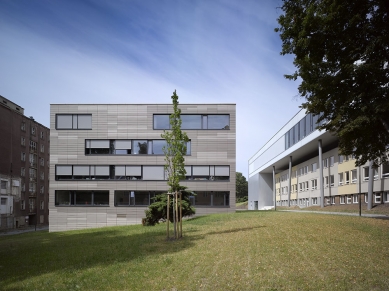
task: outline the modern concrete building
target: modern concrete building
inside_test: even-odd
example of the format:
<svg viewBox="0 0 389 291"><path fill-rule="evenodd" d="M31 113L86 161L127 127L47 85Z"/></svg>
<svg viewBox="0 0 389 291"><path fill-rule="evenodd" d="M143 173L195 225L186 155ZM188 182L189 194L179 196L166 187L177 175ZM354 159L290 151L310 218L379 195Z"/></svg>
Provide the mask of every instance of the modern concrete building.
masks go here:
<svg viewBox="0 0 389 291"><path fill-rule="evenodd" d="M49 129L36 121L31 117L24 116L24 110L25 109L0 95L0 128L1 132L0 149L0 229L10 229L26 226L24 225L48 224L48 197L49 181L48 177L49 169Z"/></svg>
<svg viewBox="0 0 389 291"><path fill-rule="evenodd" d="M248 207L250 210L263 209L276 205L283 206L297 206L304 207L316 205L320 206L346 204L357 204L361 198L361 203L368 203L369 191L371 205L384 204L389 206L389 164L384 164L370 171L369 164L356 168L354 156L343 156L339 154L337 137L328 132L315 130L318 118L310 114L306 115L305 110L301 110L266 143L249 161L249 203Z"/></svg>
<svg viewBox="0 0 389 291"><path fill-rule="evenodd" d="M156 193L166 192L168 188L164 168L165 161L162 149L166 142L160 137L164 130L169 130L169 115L173 110L172 104L119 104L115 105L101 104L51 104L50 191L50 231L57 231L119 225L138 224L145 216L145 211ZM236 134L236 104L180 104L182 124L182 129L187 132L190 141L187 145L187 153L185 157L186 171L186 180L181 183L197 194L192 199L197 215L221 212L235 212Z"/></svg>

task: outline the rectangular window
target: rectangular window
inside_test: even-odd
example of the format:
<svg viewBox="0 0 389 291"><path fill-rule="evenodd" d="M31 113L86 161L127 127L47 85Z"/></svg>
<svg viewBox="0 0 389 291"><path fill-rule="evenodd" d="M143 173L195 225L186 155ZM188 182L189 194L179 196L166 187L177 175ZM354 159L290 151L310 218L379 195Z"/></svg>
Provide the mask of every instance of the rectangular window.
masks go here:
<svg viewBox="0 0 389 291"><path fill-rule="evenodd" d="M368 194L367 193L363 196L365 196L365 200L364 198L365 203L368 203Z"/></svg>
<svg viewBox="0 0 389 291"><path fill-rule="evenodd" d="M90 114L57 114L56 117L56 129L92 129L92 115Z"/></svg>
<svg viewBox="0 0 389 291"><path fill-rule="evenodd" d="M356 183L357 181L357 170L355 169L351 171L351 175L352 183Z"/></svg>
<svg viewBox="0 0 389 291"><path fill-rule="evenodd" d="M348 171L346 172L345 173L345 183L346 185L349 184L350 180L350 172Z"/></svg>
<svg viewBox="0 0 389 291"><path fill-rule="evenodd" d="M374 193L374 202L378 204L381 203L381 194L379 193Z"/></svg>
<svg viewBox="0 0 389 291"><path fill-rule="evenodd" d="M21 200L20 202L20 206L21 210L25 210L25 200Z"/></svg>
<svg viewBox="0 0 389 291"><path fill-rule="evenodd" d="M317 179L313 179L312 181L311 179L311 190L313 190L317 189Z"/></svg>
<svg viewBox="0 0 389 291"><path fill-rule="evenodd" d="M118 190L120 191L115 191L114 202L116 207L117 206L146 206L150 205L151 202L152 204L151 198L158 194L161 194L161 192L149 191L130 191Z"/></svg>
<svg viewBox="0 0 389 291"><path fill-rule="evenodd" d="M328 167L328 158L324 159L323 160L323 167L326 168Z"/></svg>
<svg viewBox="0 0 389 291"><path fill-rule="evenodd" d="M146 140L133 140L133 154L148 154L148 141Z"/></svg>
<svg viewBox="0 0 389 291"><path fill-rule="evenodd" d="M368 181L369 179L369 167L365 167L363 168L364 174L364 181ZM378 178L378 168L373 168L373 176L374 180L377 180Z"/></svg>
<svg viewBox="0 0 389 291"><path fill-rule="evenodd" d="M44 180L44 172L41 172L40 175L40 180Z"/></svg>
<svg viewBox="0 0 389 291"><path fill-rule="evenodd" d="M331 200L331 204L335 204L335 197L331 197L330 200Z"/></svg>
<svg viewBox="0 0 389 291"><path fill-rule="evenodd" d="M41 148L41 153L44 153L44 145L42 143Z"/></svg>
<svg viewBox="0 0 389 291"><path fill-rule="evenodd" d="M24 177L25 175L25 169L23 166L21 169L21 176Z"/></svg>
<svg viewBox="0 0 389 291"><path fill-rule="evenodd" d="M306 118L304 116L304 118L300 120L299 124L300 140L304 138L306 136L305 129L305 122Z"/></svg>
<svg viewBox="0 0 389 291"><path fill-rule="evenodd" d="M325 176L324 179L324 183L325 187L328 187L328 181L329 183L328 176Z"/></svg>
<svg viewBox="0 0 389 291"><path fill-rule="evenodd" d="M343 185L343 173L339 173L338 176L338 183L340 186Z"/></svg>
<svg viewBox="0 0 389 291"><path fill-rule="evenodd" d="M313 163L311 166L312 172L316 172L317 168L317 163Z"/></svg>
<svg viewBox="0 0 389 291"><path fill-rule="evenodd" d="M182 130L189 129L198 129L196 130L207 129L211 130L230 129L230 115L218 115L210 114L206 115L196 114L183 114L180 116L182 121L181 128ZM153 121L154 129L158 130L159 129L170 129L170 124L169 115L161 115L157 114L153 116Z"/></svg>
<svg viewBox="0 0 389 291"><path fill-rule="evenodd" d="M24 131L25 131L25 122L22 122L21 125L21 130Z"/></svg>
<svg viewBox="0 0 389 291"><path fill-rule="evenodd" d="M44 139L44 132L42 130L40 133L40 138L43 139Z"/></svg>
<svg viewBox="0 0 389 291"><path fill-rule="evenodd" d="M339 164L342 163L343 163L344 157L343 155L340 155L338 156L339 160Z"/></svg>
<svg viewBox="0 0 389 291"><path fill-rule="evenodd" d="M165 180L165 171L164 166L143 166L143 180Z"/></svg>
<svg viewBox="0 0 389 291"><path fill-rule="evenodd" d="M87 207L94 206L109 206L109 190L93 191L86 191L78 190L80 191L59 190L55 190L55 206L83 206Z"/></svg>
<svg viewBox="0 0 389 291"><path fill-rule="evenodd" d="M345 196L340 196L340 204L345 204Z"/></svg>
<svg viewBox="0 0 389 291"><path fill-rule="evenodd" d="M44 166L44 158L40 158L40 165L43 166Z"/></svg>
<svg viewBox="0 0 389 291"><path fill-rule="evenodd" d="M21 145L24 146L25 146L25 138L23 137L21 137Z"/></svg>
<svg viewBox="0 0 389 291"><path fill-rule="evenodd" d="M44 185L40 186L40 194L44 194L44 186L42 186Z"/></svg>
<svg viewBox="0 0 389 291"><path fill-rule="evenodd" d="M331 167L334 166L334 156L331 156L329 159L330 165Z"/></svg>
<svg viewBox="0 0 389 291"><path fill-rule="evenodd" d="M383 195L383 199L385 203L389 203L389 192L384 192Z"/></svg>
<svg viewBox="0 0 389 291"><path fill-rule="evenodd" d="M352 194L352 199L354 204L359 202L358 198L358 194L354 194L353 196Z"/></svg>
<svg viewBox="0 0 389 291"><path fill-rule="evenodd" d="M330 187L334 187L334 175L330 175Z"/></svg>
<svg viewBox="0 0 389 291"><path fill-rule="evenodd" d="M44 208L44 201L40 201L40 209L43 210Z"/></svg>
<svg viewBox="0 0 389 291"><path fill-rule="evenodd" d="M387 163L383 163L382 166L382 178L384 178L389 177L389 162L385 162Z"/></svg>
<svg viewBox="0 0 389 291"><path fill-rule="evenodd" d="M351 204L352 200L352 199L351 195L348 195L346 196L347 204Z"/></svg>
<svg viewBox="0 0 389 291"><path fill-rule="evenodd" d="M21 155L21 161L25 161L25 153L22 152Z"/></svg>
<svg viewBox="0 0 389 291"><path fill-rule="evenodd" d="M317 205L317 200L319 200L315 197L316 198L312 198L312 205Z"/></svg>
<svg viewBox="0 0 389 291"><path fill-rule="evenodd" d="M36 134L36 127L32 126L31 129L31 134L34 135Z"/></svg>

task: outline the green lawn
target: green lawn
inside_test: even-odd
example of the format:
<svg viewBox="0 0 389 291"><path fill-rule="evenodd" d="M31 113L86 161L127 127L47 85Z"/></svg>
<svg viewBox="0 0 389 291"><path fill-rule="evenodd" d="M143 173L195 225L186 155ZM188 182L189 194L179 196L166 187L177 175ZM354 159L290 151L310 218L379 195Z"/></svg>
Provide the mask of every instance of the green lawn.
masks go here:
<svg viewBox="0 0 389 291"><path fill-rule="evenodd" d="M389 220L356 217L323 215L304 213L240 211L234 214L211 215L183 222L184 238L176 242L166 241L164 224L154 227L130 226L58 233L39 232L0 237L0 290L213 290L389 290Z"/></svg>

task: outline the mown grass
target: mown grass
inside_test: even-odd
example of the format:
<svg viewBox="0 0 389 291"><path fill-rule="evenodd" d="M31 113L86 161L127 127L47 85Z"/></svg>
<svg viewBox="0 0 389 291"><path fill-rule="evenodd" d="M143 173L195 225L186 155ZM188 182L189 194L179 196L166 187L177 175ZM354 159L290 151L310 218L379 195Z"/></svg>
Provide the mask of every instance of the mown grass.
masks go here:
<svg viewBox="0 0 389 291"><path fill-rule="evenodd" d="M342 216L334 216L305 213L241 211L233 214L213 215L192 219L183 223L184 237L177 242L166 241L164 224L155 227L129 226L57 233L40 232L0 237L0 289L5 290L389 290L389 220Z"/></svg>

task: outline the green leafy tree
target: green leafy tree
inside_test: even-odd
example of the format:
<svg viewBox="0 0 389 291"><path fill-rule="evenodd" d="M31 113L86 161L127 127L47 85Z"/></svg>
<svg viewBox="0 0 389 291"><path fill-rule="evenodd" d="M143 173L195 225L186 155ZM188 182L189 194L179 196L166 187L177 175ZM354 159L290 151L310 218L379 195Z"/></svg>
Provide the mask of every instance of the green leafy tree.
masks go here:
<svg viewBox="0 0 389 291"><path fill-rule="evenodd" d="M307 100L301 105L309 112L320 116L319 121L325 121L317 128L327 130L336 134L339 139L339 149L343 155L355 155L357 159L356 165L360 165L370 160L378 164L387 160L387 153L389 149L389 64L389 2L385 0L358 0L348 1L324 0L283 0L282 8L283 13L278 19L279 27L274 30L280 33L282 44L282 55L294 54L294 64L297 69L293 74L285 75L288 80L302 80L298 88L300 95Z"/></svg>
<svg viewBox="0 0 389 291"><path fill-rule="evenodd" d="M163 149L165 156L165 168L168 178L167 184L168 184L170 193L174 193L177 191L181 191L182 195L182 216L189 216L195 214L195 209L190 204L190 195L195 195L186 189L186 187L181 185L180 181L185 179L186 172L184 167L185 163L184 155L186 154L187 149L186 145L189 139L186 133L181 130L181 111L178 107L178 96L175 90L171 97L173 104L173 112L170 116L170 131L164 131L164 133L160 136L165 139L167 145ZM154 199L155 202L151 204L146 212L146 225L154 225L161 220L167 220L167 194L156 195ZM169 212L173 214L173 202L170 200ZM173 222L173 215L170 215L169 219Z"/></svg>
<svg viewBox="0 0 389 291"><path fill-rule="evenodd" d="M236 194L237 202L244 202L248 200L248 183L246 179L242 174L241 172L236 172Z"/></svg>

